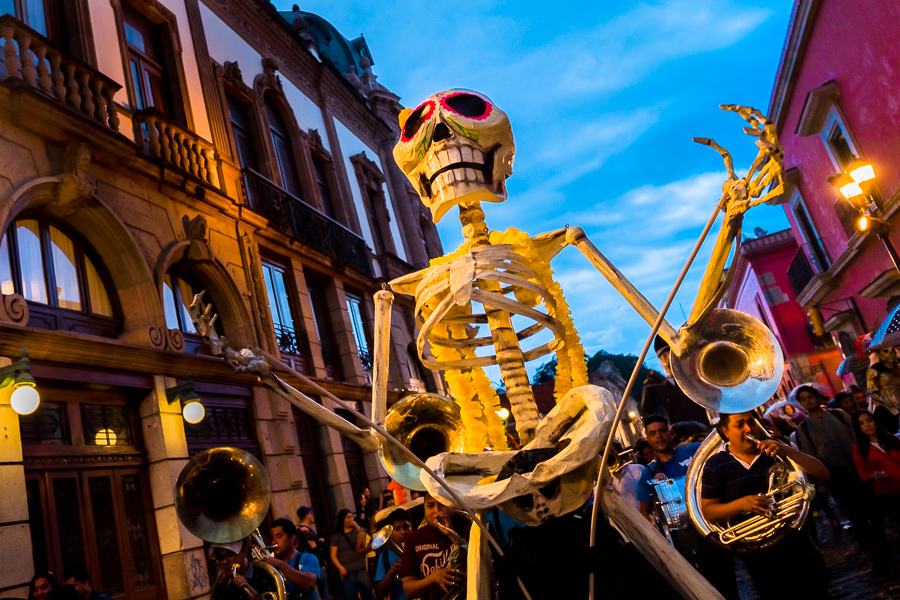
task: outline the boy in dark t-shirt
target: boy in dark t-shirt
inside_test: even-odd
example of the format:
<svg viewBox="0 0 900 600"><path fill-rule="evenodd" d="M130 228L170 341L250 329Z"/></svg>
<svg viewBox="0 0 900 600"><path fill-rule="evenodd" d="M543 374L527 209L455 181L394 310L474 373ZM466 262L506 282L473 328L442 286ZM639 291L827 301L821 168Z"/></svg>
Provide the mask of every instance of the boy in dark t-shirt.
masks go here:
<svg viewBox="0 0 900 600"><path fill-rule="evenodd" d="M431 495L426 494L424 500L424 509L426 525L410 533L406 540L400 566L400 575L403 580L403 590L409 600L440 598L445 591L461 580L462 576L459 571L447 567L453 543L435 524L437 519L448 519L448 509L442 505Z"/></svg>

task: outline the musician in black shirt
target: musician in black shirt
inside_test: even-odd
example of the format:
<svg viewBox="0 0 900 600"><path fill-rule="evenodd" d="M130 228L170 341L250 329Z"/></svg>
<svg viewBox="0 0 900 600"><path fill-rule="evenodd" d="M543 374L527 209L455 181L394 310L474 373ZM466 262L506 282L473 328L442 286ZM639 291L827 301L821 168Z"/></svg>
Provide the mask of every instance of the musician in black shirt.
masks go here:
<svg viewBox="0 0 900 600"><path fill-rule="evenodd" d="M767 494L770 469L774 466L776 456L790 458L805 472L821 481L827 481L830 475L821 461L775 440L762 438L753 413L722 414L716 426L721 437L727 441L720 451L709 458L704 466L701 495L701 510L705 519L712 523L738 522L754 515L769 515L772 508ZM742 557L759 596L766 599L827 598L827 575L823 559L805 529L792 532L780 543L772 548L762 549ZM784 568L790 569L790 576L785 575ZM749 436L761 441L755 443Z"/></svg>

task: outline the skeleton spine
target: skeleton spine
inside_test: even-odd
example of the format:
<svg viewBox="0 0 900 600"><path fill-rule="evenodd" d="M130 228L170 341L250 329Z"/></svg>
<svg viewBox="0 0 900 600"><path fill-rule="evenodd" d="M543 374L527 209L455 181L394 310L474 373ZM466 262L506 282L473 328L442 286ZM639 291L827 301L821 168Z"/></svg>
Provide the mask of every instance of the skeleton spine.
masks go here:
<svg viewBox="0 0 900 600"><path fill-rule="evenodd" d="M531 387L529 383L524 359L509 313L484 306L496 353L497 361L504 381L521 444L527 444L533 437L539 419ZM484 221L484 214L478 202L460 204L460 218L468 252L477 247L490 245L487 226ZM500 282L480 280L477 285L482 290L503 294Z"/></svg>

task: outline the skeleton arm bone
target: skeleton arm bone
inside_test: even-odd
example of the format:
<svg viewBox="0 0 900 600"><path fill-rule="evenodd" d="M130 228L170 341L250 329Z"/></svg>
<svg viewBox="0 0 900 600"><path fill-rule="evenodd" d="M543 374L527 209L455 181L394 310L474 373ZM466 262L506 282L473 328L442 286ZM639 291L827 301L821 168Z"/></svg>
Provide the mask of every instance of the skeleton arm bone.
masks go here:
<svg viewBox="0 0 900 600"><path fill-rule="evenodd" d="M373 396L373 407L372 420L379 425L383 425L385 420L389 363L390 345L391 307L393 300L393 295L388 290L381 290L374 295L375 309L375 328L373 349L374 355L372 392Z"/></svg>
<svg viewBox="0 0 900 600"><path fill-rule="evenodd" d="M267 377L260 377L261 383L285 399L297 408L322 424L335 430L342 435L354 441L366 452L377 450L379 445L375 437L367 430L361 429L310 398L272 373ZM266 357L271 359L270 355Z"/></svg>
<svg viewBox="0 0 900 600"><path fill-rule="evenodd" d="M659 312L634 286L593 244L587 237L582 228L575 227L567 230L565 239L567 244L576 246L613 286L649 324L653 325L659 316ZM669 345L677 356L681 346L678 331L664 319L659 330L659 334Z"/></svg>

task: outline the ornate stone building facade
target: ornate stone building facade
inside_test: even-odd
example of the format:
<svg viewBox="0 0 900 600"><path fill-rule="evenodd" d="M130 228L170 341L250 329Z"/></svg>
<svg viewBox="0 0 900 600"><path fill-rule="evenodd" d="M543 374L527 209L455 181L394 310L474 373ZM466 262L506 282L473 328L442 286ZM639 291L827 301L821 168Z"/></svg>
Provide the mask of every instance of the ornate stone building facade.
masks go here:
<svg viewBox="0 0 900 600"><path fill-rule="evenodd" d="M246 375L237 375L206 349L188 317L187 306L201 289L219 317L216 327L236 347L261 347L369 414L373 294L385 281L425 265L442 251L436 229L390 156L397 130L398 98L376 82L365 39L347 40L321 17L298 11L279 13L266 1L184 0L23 0L0 4L11 13L0 17L0 353L6 365L26 347L42 402L33 414L19 417L9 404L13 384L0 389L0 597L28 597L27 583L36 570L48 569L61 576L75 566L87 566L97 588L127 598L194 598L210 593L203 543L180 526L174 510L173 483L190 456L212 446L232 445L261 457L273 482L271 517L292 516L299 505L312 505L320 531L367 486L377 493L388 482L375 457L316 423ZM412 307L398 298L394 305L390 374L392 402L406 390L441 390L442 382L415 359ZM205 420L191 426L167 391L190 378L206 410Z"/></svg>

